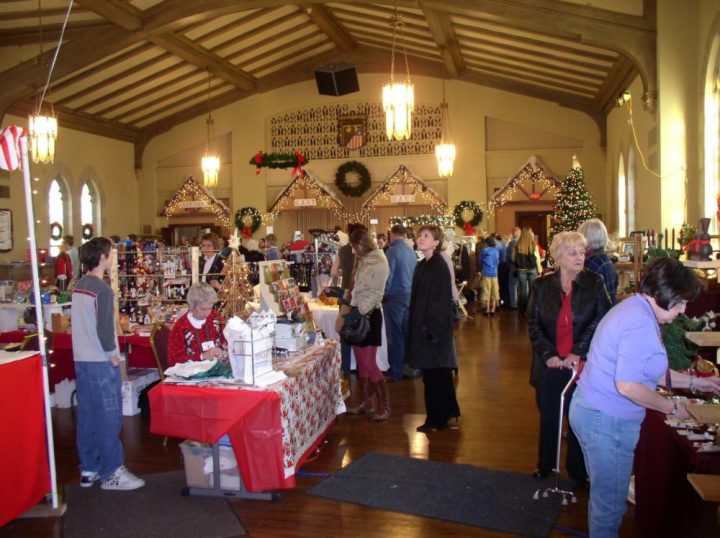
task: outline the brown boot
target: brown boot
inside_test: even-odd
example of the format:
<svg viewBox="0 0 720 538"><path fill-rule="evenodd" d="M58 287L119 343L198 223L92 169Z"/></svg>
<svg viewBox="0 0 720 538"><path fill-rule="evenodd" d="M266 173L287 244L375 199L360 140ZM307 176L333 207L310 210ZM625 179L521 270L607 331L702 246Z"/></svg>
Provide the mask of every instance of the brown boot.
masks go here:
<svg viewBox="0 0 720 538"><path fill-rule="evenodd" d="M361 384L362 399L361 403L355 407L347 408L347 414L356 415L376 412L373 406L371 384L367 378L359 378L360 386Z"/></svg>
<svg viewBox="0 0 720 538"><path fill-rule="evenodd" d="M373 421L384 421L388 419L390 415L390 411L389 392L386 384L384 380L379 381L381 382L373 383L372 385L378 401L378 413L373 416Z"/></svg>

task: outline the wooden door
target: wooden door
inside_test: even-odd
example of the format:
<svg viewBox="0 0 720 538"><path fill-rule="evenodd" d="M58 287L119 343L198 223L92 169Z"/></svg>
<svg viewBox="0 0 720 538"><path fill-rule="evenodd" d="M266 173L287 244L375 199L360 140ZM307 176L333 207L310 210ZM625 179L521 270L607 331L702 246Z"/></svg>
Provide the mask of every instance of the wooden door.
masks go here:
<svg viewBox="0 0 720 538"><path fill-rule="evenodd" d="M522 229L528 227L534 232L538 243L545 251L548 247L548 218L552 213L552 211L540 211L536 212L516 212L516 225Z"/></svg>

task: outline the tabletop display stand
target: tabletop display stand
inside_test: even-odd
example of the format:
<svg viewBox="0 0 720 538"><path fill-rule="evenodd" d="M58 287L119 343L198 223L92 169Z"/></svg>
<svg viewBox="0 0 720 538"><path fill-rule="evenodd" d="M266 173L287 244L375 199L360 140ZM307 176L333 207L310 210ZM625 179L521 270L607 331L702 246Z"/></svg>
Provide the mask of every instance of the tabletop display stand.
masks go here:
<svg viewBox="0 0 720 538"><path fill-rule="evenodd" d="M321 289L328 284L331 278L330 273L334 259L338 252L340 245L334 238L334 232L323 232L314 236L313 269L313 278L311 284L311 296L316 299Z"/></svg>
<svg viewBox="0 0 720 538"><path fill-rule="evenodd" d="M642 274L643 259L646 242L644 237L639 235L633 235L632 237L617 239L623 247L622 255L626 255L630 257L630 261L615 263L615 268L618 274L618 281L617 298L618 302L623 299L634 294L637 291Z"/></svg>
<svg viewBox="0 0 720 538"><path fill-rule="evenodd" d="M220 459L220 441L212 443L213 471L213 487L209 488L191 487L183 487L180 494L184 496L192 495L216 497L223 497L254 500L268 500L277 503L282 501L281 494L270 492L251 492L246 489L243 481L242 474L238 473L239 484L238 489L228 490L222 488L221 480Z"/></svg>
<svg viewBox="0 0 720 538"><path fill-rule="evenodd" d="M256 378L273 371L272 358L272 351L274 346L275 330L275 318L257 327L250 327L250 340L241 339L228 342L230 349L230 361L234 378L241 380L245 383L251 385L256 385Z"/></svg>

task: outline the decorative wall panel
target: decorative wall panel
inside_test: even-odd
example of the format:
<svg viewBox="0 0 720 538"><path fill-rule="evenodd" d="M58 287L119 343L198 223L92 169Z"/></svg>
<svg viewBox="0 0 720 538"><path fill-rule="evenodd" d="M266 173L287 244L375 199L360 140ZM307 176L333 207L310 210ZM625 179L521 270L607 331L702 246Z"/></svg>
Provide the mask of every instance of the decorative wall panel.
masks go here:
<svg viewBox="0 0 720 538"><path fill-rule="evenodd" d="M414 113L411 139L406 141L388 141L385 132L385 115L380 103L347 103L336 105L327 105L310 107L277 115L270 118L271 152L288 153L300 150L310 159L342 159L350 157L374 157L403 155L434 154L434 147L441 135L441 111L439 106L425 105L416 105ZM338 120L345 115L365 115L367 119L367 133L365 133L365 143L360 149L352 151L339 143Z"/></svg>

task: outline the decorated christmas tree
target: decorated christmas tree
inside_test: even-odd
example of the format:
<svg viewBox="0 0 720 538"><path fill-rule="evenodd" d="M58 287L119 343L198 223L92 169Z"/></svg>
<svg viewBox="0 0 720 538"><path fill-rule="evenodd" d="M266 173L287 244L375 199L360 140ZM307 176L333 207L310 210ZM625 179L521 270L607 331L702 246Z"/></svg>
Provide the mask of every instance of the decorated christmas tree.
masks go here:
<svg viewBox="0 0 720 538"><path fill-rule="evenodd" d="M250 313L247 308L246 304L254 299L253 288L249 280L250 272L247 264L242 259L238 249L240 242L237 231L229 239L230 253L225 263L222 273L224 279L218 292L218 298L220 305L218 309L227 320L234 315L246 320Z"/></svg>
<svg viewBox="0 0 720 538"><path fill-rule="evenodd" d="M555 205L551 221L552 221L550 237L550 242L555 234L564 231L576 231L583 222L595 217L597 209L585 184L583 170L579 163L573 157L573 167L570 173L562 184L561 190L556 194Z"/></svg>

